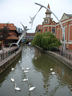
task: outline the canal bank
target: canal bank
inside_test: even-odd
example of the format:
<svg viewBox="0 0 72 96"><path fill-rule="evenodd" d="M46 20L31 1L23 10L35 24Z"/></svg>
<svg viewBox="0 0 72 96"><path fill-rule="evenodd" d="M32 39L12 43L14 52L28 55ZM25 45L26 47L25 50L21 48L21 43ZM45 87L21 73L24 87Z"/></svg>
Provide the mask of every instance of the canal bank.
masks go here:
<svg viewBox="0 0 72 96"><path fill-rule="evenodd" d="M44 52L52 56L56 59L63 63L71 69L72 69L72 61L68 59L63 56L61 56L61 55L51 51L45 51L41 48L37 46L34 46L37 48L43 52Z"/></svg>
<svg viewBox="0 0 72 96"><path fill-rule="evenodd" d="M48 51L47 52L48 54L52 56L58 60L63 63L71 69L72 69L72 61L54 52Z"/></svg>
<svg viewBox="0 0 72 96"><path fill-rule="evenodd" d="M20 47L19 49L15 49L13 53L12 54L1 61L0 62L0 74L6 70L15 60L21 56L21 54L22 48Z"/></svg>

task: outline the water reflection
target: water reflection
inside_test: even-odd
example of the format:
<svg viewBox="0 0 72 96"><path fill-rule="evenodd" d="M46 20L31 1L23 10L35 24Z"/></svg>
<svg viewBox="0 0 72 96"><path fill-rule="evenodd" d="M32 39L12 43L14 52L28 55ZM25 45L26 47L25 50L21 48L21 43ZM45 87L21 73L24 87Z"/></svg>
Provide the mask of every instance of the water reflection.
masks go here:
<svg viewBox="0 0 72 96"><path fill-rule="evenodd" d="M43 81L44 83L43 87L45 88L46 92L47 95L50 96L58 96L56 95L61 93L57 91L59 91L59 88L61 92L60 86L61 88L62 86L62 90L64 87L65 91L66 89L68 93L67 92L68 96L72 96L69 94L71 94L72 88L72 72L68 67L61 63L51 56L50 56L47 54L43 53L36 49L35 50L35 57L37 57L37 60L33 59L33 63L35 67L36 70L42 73L43 77ZM56 73L52 75L51 73L52 73L50 70L50 68L53 68L53 72L54 72ZM67 96L63 93L62 95L58 95L61 96Z"/></svg>

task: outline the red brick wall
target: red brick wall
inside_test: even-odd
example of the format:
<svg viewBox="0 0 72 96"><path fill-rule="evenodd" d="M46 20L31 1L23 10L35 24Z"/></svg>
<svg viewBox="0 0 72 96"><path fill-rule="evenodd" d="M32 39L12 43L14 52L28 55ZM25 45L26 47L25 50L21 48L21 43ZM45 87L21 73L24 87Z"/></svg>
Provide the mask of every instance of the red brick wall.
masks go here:
<svg viewBox="0 0 72 96"><path fill-rule="evenodd" d="M72 50L72 44L69 44L69 50Z"/></svg>
<svg viewBox="0 0 72 96"><path fill-rule="evenodd" d="M70 27L70 40L72 40L72 24Z"/></svg>

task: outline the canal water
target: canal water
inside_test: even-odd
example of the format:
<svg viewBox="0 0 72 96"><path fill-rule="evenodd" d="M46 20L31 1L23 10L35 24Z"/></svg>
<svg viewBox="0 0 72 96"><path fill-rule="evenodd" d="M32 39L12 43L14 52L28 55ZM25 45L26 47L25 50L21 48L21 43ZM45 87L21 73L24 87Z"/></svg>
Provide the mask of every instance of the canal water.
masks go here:
<svg viewBox="0 0 72 96"><path fill-rule="evenodd" d="M50 56L47 54L41 52L35 48L27 46L25 46L24 48L23 46L22 54L21 58L20 58L13 63L12 66L9 67L5 72L0 75L0 96L72 96L72 70L70 69L66 66L54 58L55 57ZM32 86L36 87L35 88L34 90L30 91L29 92L29 88ZM21 90L19 91L15 90L15 85L16 83L16 86L20 88ZM12 83L11 78L14 78L15 82L13 82ZM24 82L23 79L25 79L28 78L28 81ZM15 68L14 69L12 72L11 68ZM27 70L29 72L23 72ZM25 69L28 68L30 69Z"/></svg>

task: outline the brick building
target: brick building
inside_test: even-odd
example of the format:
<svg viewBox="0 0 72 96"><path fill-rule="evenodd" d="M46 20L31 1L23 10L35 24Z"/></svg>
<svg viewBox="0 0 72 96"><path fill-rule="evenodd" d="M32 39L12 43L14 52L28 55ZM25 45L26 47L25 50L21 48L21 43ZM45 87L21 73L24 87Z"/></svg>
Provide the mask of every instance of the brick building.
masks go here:
<svg viewBox="0 0 72 96"><path fill-rule="evenodd" d="M48 10L47 9L45 13L46 17L44 18L44 22L43 20L42 25L38 25L36 28L36 32L47 32L45 31L49 32L49 31L55 34L55 29L56 23L57 22L53 21L53 17L52 19L51 16L52 13ZM50 8L49 3L48 5L49 10Z"/></svg>
<svg viewBox="0 0 72 96"><path fill-rule="evenodd" d="M68 14L64 13L61 19L62 24L65 30L65 37L66 47L67 49L71 49L72 51L72 14ZM59 39L63 42L62 38L63 34L62 36L62 30L60 25L59 24L58 22L56 25L56 31L55 31L56 33L56 37Z"/></svg>
<svg viewBox="0 0 72 96"><path fill-rule="evenodd" d="M18 37L18 33L15 26L13 25L15 24L10 23L12 24L6 24L8 23L4 24L6 23L0 23L0 46L9 46L9 44L17 42L19 38Z"/></svg>
<svg viewBox="0 0 72 96"><path fill-rule="evenodd" d="M36 28L36 32L50 32L53 33L63 44L63 35L61 27L59 23L54 21L53 22L53 18L51 18L51 14L53 14L47 10L46 9L45 15L46 13L46 18L45 16L43 23L42 21L42 25L38 25ZM67 49L71 49L72 51L72 14L68 14L64 13L60 20L61 20L63 26L65 30L65 35L66 47ZM49 3L48 5L49 10L50 8Z"/></svg>

